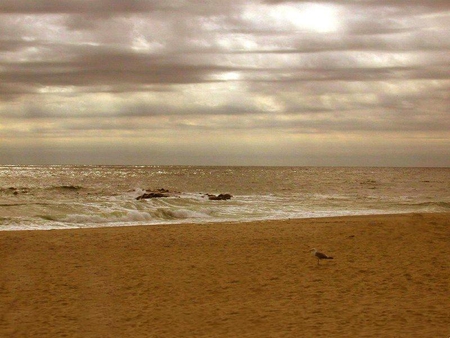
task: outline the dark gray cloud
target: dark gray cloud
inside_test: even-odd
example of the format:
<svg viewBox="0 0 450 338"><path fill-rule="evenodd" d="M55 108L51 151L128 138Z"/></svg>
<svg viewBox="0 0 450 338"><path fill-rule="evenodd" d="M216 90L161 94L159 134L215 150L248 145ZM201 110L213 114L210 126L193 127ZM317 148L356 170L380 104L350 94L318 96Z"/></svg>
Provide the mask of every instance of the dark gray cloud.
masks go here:
<svg viewBox="0 0 450 338"><path fill-rule="evenodd" d="M137 85L144 84L178 84L208 82L214 81L208 78L208 74L219 72L232 71L239 68L208 64L196 65L171 62L141 56L137 54L116 54L112 52L106 54L84 55L82 59L58 62L33 61L29 62L11 63L3 67L7 69L2 72L2 78L7 83L27 83L39 86L83 86L105 84L126 84L133 83Z"/></svg>
<svg viewBox="0 0 450 338"><path fill-rule="evenodd" d="M0 5L0 13L13 14L68 14L85 13L89 14L94 13L117 13L122 15L125 13L139 13L145 11L153 11L174 8L178 7L176 2L151 0L153 1L137 0L130 0L126 1L116 0L95 0L91 1L77 0L51 0L29 1L3 0Z"/></svg>

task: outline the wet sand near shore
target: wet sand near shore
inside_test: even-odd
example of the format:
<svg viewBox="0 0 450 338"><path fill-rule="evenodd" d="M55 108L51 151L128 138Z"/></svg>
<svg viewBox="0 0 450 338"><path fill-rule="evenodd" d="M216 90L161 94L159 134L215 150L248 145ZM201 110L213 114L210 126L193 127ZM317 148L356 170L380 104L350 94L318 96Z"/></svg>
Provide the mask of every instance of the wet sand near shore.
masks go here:
<svg viewBox="0 0 450 338"><path fill-rule="evenodd" d="M0 232L0 337L342 337L450 337L450 214L404 214L343 217L238 223L199 224L39 231ZM313 247L335 258L318 263L309 251Z"/></svg>

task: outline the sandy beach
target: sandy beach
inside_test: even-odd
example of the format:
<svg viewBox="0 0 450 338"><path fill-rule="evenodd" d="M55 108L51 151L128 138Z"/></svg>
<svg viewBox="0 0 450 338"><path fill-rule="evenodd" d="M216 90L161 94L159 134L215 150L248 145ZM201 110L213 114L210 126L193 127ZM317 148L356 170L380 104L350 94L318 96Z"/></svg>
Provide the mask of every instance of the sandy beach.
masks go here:
<svg viewBox="0 0 450 338"><path fill-rule="evenodd" d="M39 231L0 232L0 283L0 337L446 337L450 336L450 214L406 214L308 219L241 223L201 224ZM309 251L313 247L335 258L318 263Z"/></svg>

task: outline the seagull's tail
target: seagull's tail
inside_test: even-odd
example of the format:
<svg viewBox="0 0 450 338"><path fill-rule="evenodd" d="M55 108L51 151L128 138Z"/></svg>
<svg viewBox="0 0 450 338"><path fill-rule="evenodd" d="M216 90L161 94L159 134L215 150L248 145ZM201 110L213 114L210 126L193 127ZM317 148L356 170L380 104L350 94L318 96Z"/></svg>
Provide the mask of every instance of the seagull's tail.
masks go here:
<svg viewBox="0 0 450 338"><path fill-rule="evenodd" d="M324 259L333 259L333 257L328 256Z"/></svg>

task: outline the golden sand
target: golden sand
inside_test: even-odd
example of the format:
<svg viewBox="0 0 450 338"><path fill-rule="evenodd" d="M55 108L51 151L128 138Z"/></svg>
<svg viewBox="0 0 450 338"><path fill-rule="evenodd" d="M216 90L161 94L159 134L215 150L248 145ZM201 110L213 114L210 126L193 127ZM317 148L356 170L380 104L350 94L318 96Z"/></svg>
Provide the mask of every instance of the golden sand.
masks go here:
<svg viewBox="0 0 450 338"><path fill-rule="evenodd" d="M409 214L399 215L365 216L226 224L177 225L41 231L0 232L1 259L0 264L0 337L450 337L450 214ZM309 251L313 247L335 257L319 264Z"/></svg>

